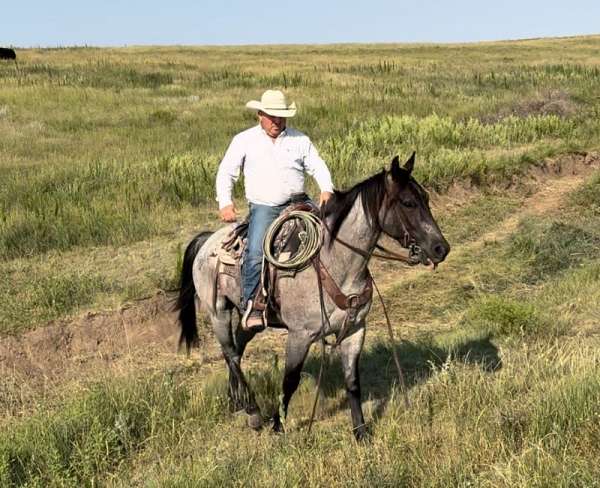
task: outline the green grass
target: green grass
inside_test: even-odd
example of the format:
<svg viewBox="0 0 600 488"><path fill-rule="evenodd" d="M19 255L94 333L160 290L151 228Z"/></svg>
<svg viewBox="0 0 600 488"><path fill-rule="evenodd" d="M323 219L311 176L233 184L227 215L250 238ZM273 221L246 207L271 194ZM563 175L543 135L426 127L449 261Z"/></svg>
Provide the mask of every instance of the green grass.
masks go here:
<svg viewBox="0 0 600 488"><path fill-rule="evenodd" d="M599 474L597 465L600 386L597 356L597 306L600 290L599 260L593 254L531 281L528 274L537 266L514 250L516 237L526 234L533 244L543 250L548 236L519 227L508 238L465 252L441 272L410 281L410 288L392 289L385 298L395 304L392 314L395 326L403 332L405 320L428 324L421 330L405 336L398 349L409 386L410 409L404 410L401 394L397 391L389 343L383 337L381 310L373 310L367 346L362 357L363 390L371 438L366 444L356 444L351 435L338 358L328 366L314 435L307 438L305 433L318 366L316 354L309 359L300 389L294 399L286 436L276 436L267 430L257 434L246 428L244 417L230 413L226 399L226 382L222 373L211 373L207 379L194 367L184 367L144 377L137 375L91 383L77 391L67 390L49 404L43 402L32 416L5 418L0 443L0 471L7 486L77 486L94 484L168 486L242 484L251 486L340 485L361 486L377 483L387 486L594 486ZM569 195L560 215L541 216L537 225L546 230L564 221L578 228L598 229L595 212L580 213L581 198L593 198L597 180L595 175L588 184ZM264 414L271 415L276 405L282 372L275 355L250 370L249 376ZM511 215L519 195L490 198L488 211L477 214L479 197L460 209L448 223L451 232L461 232L463 221L479 215L484 233L500 215ZM570 238L556 242L558 254L570 249ZM490 290L490 286L504 280L501 290ZM586 341L579 335L588 325ZM464 289L465 279L473 285Z"/></svg>
<svg viewBox="0 0 600 488"><path fill-rule="evenodd" d="M38 277L29 275L27 281L21 284L17 294L9 283L19 283L10 276L0 283L0 295L6 300L0 316L4 324L38 323L61 317L84 306L88 306L94 303L96 294L109 291L112 287L99 275L82 275L72 271L67 271L56 275Z"/></svg>
<svg viewBox="0 0 600 488"><path fill-rule="evenodd" d="M467 484L503 486L561 486L568 482L576 486L592 486L599 472L594 458L598 455L600 386L594 344L583 347L562 340L540 347L519 347L504 352L501 368L490 374L476 364L450 359L429 368L426 378L410 389L411 408L405 411L397 390L390 388L384 409L367 411L372 438L364 444L356 444L344 424L349 422L343 404L321 412L314 436L307 438L301 427L294 423L285 436L248 431L242 419L227 411L224 378L220 375L204 379L200 386L193 378L195 370L93 384L73 397L59 411L43 410L29 418L16 421L0 435L0 478L5 486L91 486L95 484L167 486L242 484L253 486L339 485L362 486L376 482L385 486L458 486ZM266 368L253 380L259 394L270 395L271 377L279 375L278 370ZM298 401L303 402L313 392L300 390Z"/></svg>
<svg viewBox="0 0 600 488"><path fill-rule="evenodd" d="M76 167L50 168L8 175L2 189L4 218L0 225L0 257L6 259L37 255L52 250L67 250L76 246L117 245L138 241L174 231L174 225L187 223L180 214L183 204L194 206L210 204L214 198L213 182L216 160L204 160L196 154L182 154L138 164L117 161L93 162Z"/></svg>
<svg viewBox="0 0 600 488"><path fill-rule="evenodd" d="M586 230L570 223L558 221L539 221L537 222L524 222L519 232L515 235L509 252L528 262L530 269L528 275L529 279L535 281L541 278L578 265L584 260L592 258L600 258L600 235Z"/></svg>
<svg viewBox="0 0 600 488"><path fill-rule="evenodd" d="M354 443L338 357L328 367L313 435L305 435L319 363L315 352L309 357L284 436L248 430L243 416L229 412L223 370L174 358L129 369L114 377L90 376L39 390L24 377L7 374L0 395L0 485L5 486L507 486L598 486L600 378L597 359L600 292L600 176L596 174L567 197L559 211L523 219L509 236L480 241L504 220L521 211L526 197L537 188L527 173L548 157L598 149L600 106L597 96L599 37L458 45L390 45L30 49L20 53L20 72L8 63L0 64L0 290L0 334L13 334L94 308L110 308L176 283L182 247L197 230L217 226L213 176L231 136L255 122L243 105L269 87L284 88L301 107L294 125L309 134L330 166L337 187L347 187L387 165L396 153L404 157L417 150L416 177L441 195L436 215L454 250L436 273L403 276L399 267L385 290L412 405L406 410L396 380L382 312L375 304L361 363L365 412L371 436L365 444ZM265 415L277 409L282 361L270 352L248 360L246 371ZM455 185L465 198L448 198L442 194Z"/></svg>
<svg viewBox="0 0 600 488"><path fill-rule="evenodd" d="M183 252L181 243L192 237L188 234L177 233L151 241L142 241L131 246L110 248L103 247L89 248L83 254L79 248L68 252L53 251L41 256L11 260L1 265L2 273L0 277L0 322L3 334L15 334L52 320L78 314L89 309L114 309L129 301L155 294L157 290L170 290L177 287ZM199 222L206 222L207 217L198 215Z"/></svg>
<svg viewBox="0 0 600 488"><path fill-rule="evenodd" d="M571 194L570 200L571 206L577 208L578 212L580 212L597 217L600 213L600 173L596 173L582 188Z"/></svg>
<svg viewBox="0 0 600 488"><path fill-rule="evenodd" d="M206 385L204 390L195 392L180 383L180 378L172 375L166 375L133 381L118 381L93 384L88 390L78 395L57 411L44 411L5 430L0 439L0 481L3 486L47 486L59 482L71 486L92 486L106 474L116 470L129 457L133 456L145 444L160 436L163 442L173 443L179 440L181 424L194 422L197 428L206 428L218 422L226 410L225 391L220 384L213 389Z"/></svg>
<svg viewBox="0 0 600 488"><path fill-rule="evenodd" d="M473 180L477 184L507 181L546 156L589 147L600 133L593 87L598 81L598 67L590 63L590 46L599 41L595 37L575 42L564 40L466 46L357 46L301 48L196 48L75 49L22 51L19 71L5 62L0 68L0 76L6 87L0 97L0 125L4 135L0 148L4 183L0 201L3 217L0 232L0 257L7 259L75 247L135 242L167 231L181 206L190 209L214 201L214 173L231 135L253 123L253 115L242 106L267 86L284 87L302 106L296 125L310 134L329 163L337 186L348 186L388 164L393 155L418 151L418 177L432 188L442 190L455 181ZM561 64L555 52L559 46L570 61ZM259 67L253 61L257 55L264 59Z"/></svg>
<svg viewBox="0 0 600 488"><path fill-rule="evenodd" d="M438 190L445 190L452 182L473 180L478 184L505 181L531 165L530 157L541 158L557 153L561 145L569 144L576 136L577 127L573 120L563 119L555 115L533 115L522 118L509 116L494 124L485 124L473 118L463 122L435 115L422 118L407 116L382 117L360 125L341 140L333 138L324 142L323 151L333 168L345 176L339 177L344 185L349 185L362 175L371 173L380 165L387 164L391 154L409 155L411 148L417 150L419 163L416 170L416 177L426 185Z"/></svg>
<svg viewBox="0 0 600 488"><path fill-rule="evenodd" d="M489 296L475 301L467 309L464 320L466 327L479 328L486 332L489 337L496 337L511 336L522 337L528 335L538 335L548 327L540 317L534 305L508 299L504 297Z"/></svg>
<svg viewBox="0 0 600 488"><path fill-rule="evenodd" d="M217 165L233 134L255 123L254 115L243 107L247 100L257 98L266 87L283 88L301 107L292 124L309 134L330 166L335 184L343 189L388 165L395 154L405 157L417 150L416 176L429 188L442 192L456 183L491 189L516 181L545 158L571 151L595 149L600 132L600 106L595 92L599 77L595 55L600 41L598 37L586 38L443 46L401 45L296 46L219 48L177 47L101 49L93 48L33 49L20 51L19 70L11 63L0 64L0 132L0 178L0 268L24 259L34 263L48 253L82 254L99 247L127 251L141 243L191 234L201 226L194 216L215 211L214 180ZM129 289L149 290L141 281ZM41 309L35 315L42 318L53 314ZM236 187L238 202L242 199L241 184ZM465 238L472 223L457 238ZM42 285L53 279L40 277Z"/></svg>

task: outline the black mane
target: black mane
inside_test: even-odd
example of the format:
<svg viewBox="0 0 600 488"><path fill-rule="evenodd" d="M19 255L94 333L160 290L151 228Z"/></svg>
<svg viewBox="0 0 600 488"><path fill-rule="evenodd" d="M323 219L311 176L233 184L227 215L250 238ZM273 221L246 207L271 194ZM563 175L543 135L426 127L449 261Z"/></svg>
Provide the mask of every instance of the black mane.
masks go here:
<svg viewBox="0 0 600 488"><path fill-rule="evenodd" d="M369 223L377 222L377 215L382 204L383 199L385 195L385 186L386 170L382 171L360 182L353 187L346 191L341 191L335 190L334 195L327 203L324 209L324 217L332 217L331 227L330 225L331 236L330 245L332 244L337 235L342 224L348 215L357 198L360 196L365 214Z"/></svg>

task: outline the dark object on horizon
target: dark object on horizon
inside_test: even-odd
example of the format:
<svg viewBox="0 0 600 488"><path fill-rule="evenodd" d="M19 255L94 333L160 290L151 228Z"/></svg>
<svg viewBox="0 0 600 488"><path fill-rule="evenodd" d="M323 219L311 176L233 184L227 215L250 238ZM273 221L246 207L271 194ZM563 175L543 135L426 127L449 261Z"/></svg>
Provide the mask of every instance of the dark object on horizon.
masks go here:
<svg viewBox="0 0 600 488"><path fill-rule="evenodd" d="M0 59L3 59L16 60L16 54L14 50L9 48L0 48Z"/></svg>

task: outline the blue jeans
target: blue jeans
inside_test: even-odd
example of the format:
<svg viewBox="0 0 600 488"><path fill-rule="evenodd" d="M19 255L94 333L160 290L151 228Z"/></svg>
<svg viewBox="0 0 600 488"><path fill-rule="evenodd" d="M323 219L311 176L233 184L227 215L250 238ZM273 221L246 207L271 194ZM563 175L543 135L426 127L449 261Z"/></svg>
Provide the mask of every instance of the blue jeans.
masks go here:
<svg viewBox="0 0 600 488"><path fill-rule="evenodd" d="M287 203L279 206L270 206L250 203L249 221L247 242L242 269L242 306L245 310L249 299L253 298L259 284L262 265L263 253L263 242L266 231L272 222L279 216L282 211L288 204Z"/></svg>

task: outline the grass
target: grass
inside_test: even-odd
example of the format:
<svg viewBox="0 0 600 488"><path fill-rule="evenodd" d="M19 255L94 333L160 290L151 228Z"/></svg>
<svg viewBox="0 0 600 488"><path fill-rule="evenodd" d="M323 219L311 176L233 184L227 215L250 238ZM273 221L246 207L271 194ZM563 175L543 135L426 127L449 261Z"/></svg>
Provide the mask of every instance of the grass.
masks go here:
<svg viewBox="0 0 600 488"><path fill-rule="evenodd" d="M126 302L155 294L157 290L170 290L177 287L183 250L181 244L193 236L182 229L174 233L148 241L142 241L126 247L103 247L87 248L83 254L80 248L65 252L52 251L40 256L10 260L2 266L3 273L0 277L0 301L4 304L0 309L0 320L4 334L14 334L55 319L67 317L91 309L116 309ZM195 214L198 222L208 224L208 220L213 219L210 215Z"/></svg>
<svg viewBox="0 0 600 488"><path fill-rule="evenodd" d="M284 436L248 430L244 417L229 411L223 369L183 359L151 359L110 375L92 374L38 388L22 376L7 374L0 395L0 485L5 486L342 486L598 486L600 378L597 359L600 289L600 176L596 174L567 196L558 211L524 218L506 237L483 238L522 208L535 185L526 175L546 158L597 149L600 107L597 96L599 36L581 38L459 45L391 45L32 49L21 52L19 69L0 63L0 178L0 334L13 334L94 308L111 308L176 284L182 246L198 229L216 227L213 181L217 165L232 135L255 122L242 105L269 87L284 88L301 109L293 125L308 132L329 164L337 187L346 187L389 164L393 155L417 151L416 175L436 196L436 215L454 250L437 273L406 275L387 270L385 291L407 380L411 408L405 409L398 389L382 311L375 305L361 362L364 407L371 438L361 445L353 441L338 358L334 356L326 372L314 434L305 435L319 364L317 354L310 355ZM263 412L269 416L277 406L283 366L266 342L245 367Z"/></svg>
<svg viewBox="0 0 600 488"><path fill-rule="evenodd" d="M11 288L0 289L0 294L4 296L7 302L3 309L2 320L6 323L36 323L43 322L66 315L79 308L94 303L96 294L109 291L112 287L99 275L81 275L71 270L57 275L38 278L29 276L27 281L20 287L19 292L16 296ZM5 284L13 277L9 276L2 284ZM44 315L36 315L42 310Z"/></svg>
<svg viewBox="0 0 600 488"><path fill-rule="evenodd" d="M525 222L518 234L514 237L510 251L525 260L529 261L530 268L529 279L535 281L546 275L550 275L578 265L587 258L600 258L600 236L572 224L558 221L543 222Z"/></svg>
<svg viewBox="0 0 600 488"><path fill-rule="evenodd" d="M139 450L139 446L160 435L170 443L177 440L178 434L174 424L194 421L199 428L208 426L218 421L224 409L224 390L219 395L208 387L197 394L179 383L179 379L168 375L144 380L108 382L95 384L68 403L59 412L45 412L35 415L6 432L0 443L0 480L3 486L28 484L32 486L47 486L59 480L70 486L92 485L107 472L117 469L122 462Z"/></svg>
<svg viewBox="0 0 600 488"><path fill-rule="evenodd" d="M315 434L308 440L300 428L293 428L283 437L249 431L227 411L223 376L205 378L200 386L186 372L95 384L73 398L57 412L43 412L17 423L0 435L0 477L5 485L45 486L52 484L75 486L109 483L114 486L143 483L152 486L174 486L235 484L288 486L359 485L378 483L387 486L458 486L468 484L503 486L561 486L565 483L593 486L597 471L598 424L600 388L593 344L583 348L565 340L540 347L520 347L504 352L501 369L491 374L475 365L451 359L428 368L426 381L410 390L411 408L405 411L393 386L383 409L368 411L372 439L361 446L353 442L336 411L322 412ZM263 380L254 382L260 394L268 394L274 372L268 367L261 372ZM299 402L312 392L300 391Z"/></svg>
<svg viewBox="0 0 600 488"><path fill-rule="evenodd" d="M131 371L122 378L85 382L77 390L67 389L50 403L41 403L36 414L5 418L0 443L0 480L9 486L78 486L85 484L172 486L239 484L253 486L340 485L361 486L374 483L390 486L595 486L599 474L597 465L600 386L597 356L597 301L600 296L599 257L589 253L574 264L528 279L536 264L522 257L514 239L524 236L542 251L549 245L547 235L521 226L505 239L466 251L445 266L444 274L426 274L386 293L386 300L398 303L397 293L419 297L418 303L402 300L408 306L392 308L394 324L405 334L398 350L408 379L411 407L407 411L396 388L390 346L383 338L381 310L375 308L370 322L369 339L361 361L366 414L372 438L362 445L352 441L347 405L344 401L339 361L336 357L327 369L314 435L307 437L305 433L318 365L316 354L309 359L301 386L293 401L286 436L250 432L243 417L229 412L225 394L226 382L222 372L198 374L200 368L191 366L159 371L148 376ZM588 183L568 196L560 214L541 216L532 229L548 229L564 223L598 233L596 213L581 211L580 203L596 198L598 176L593 176ZM275 355L251 369L249 377L264 413L268 415L276 406L282 371ZM501 208L481 215L483 232L501 215L513 212L517 196L505 196L489 199ZM459 209L449 230L458 229L477 212L480 196ZM566 255L573 243L568 239L553 242L554 252ZM428 326L406 334L407 325L415 320ZM504 280L499 291L488 287ZM465 279L474 284L464 290Z"/></svg>
<svg viewBox="0 0 600 488"><path fill-rule="evenodd" d="M54 168L34 172L28 177L13 175L7 179L2 192L5 197L4 218L0 228L0 257L7 259L36 255L52 250L68 250L76 246L117 245L143 240L173 231L173 225L185 223L180 213L184 202L195 207L208 204L215 192L201 191L208 186L216 167L216 161L204 161L194 154L182 154L135 165L116 161L91 163L76 167L66 167L59 171Z"/></svg>
<svg viewBox="0 0 600 488"><path fill-rule="evenodd" d="M405 157L417 150L417 177L430 188L442 192L457 182L488 188L516 180L545 158L576 150L594 149L600 133L598 100L595 94L599 74L595 59L598 37L587 38L444 46L404 45L292 46L228 48L78 48L22 50L18 69L11 63L1 63L0 126L3 135L0 146L0 267L11 266L11 261L31 260L32 267L45 254L82 255L95 248L127 250L142 242L171 238L185 229L188 236L200 226L194 216L214 210L214 177L218 163L232 135L254 123L254 115L243 108L244 101L258 97L265 87L282 87L301 107L294 124L310 135L331 168L336 186L346 188L388 164L395 153ZM41 304L37 317L51 315ZM135 287L147 291L149 287L140 281ZM42 283L51 283L52 277L40 277ZM241 184L235 194L242 199Z"/></svg>
<svg viewBox="0 0 600 488"><path fill-rule="evenodd" d="M208 203L214 198L213 182L216 166L232 134L252 123L252 115L241 108L244 100L254 97L265 86L284 87L305 106L296 123L313 137L332 170L337 186L348 186L387 163L395 153L419 152L419 177L432 188L443 189L456 180L474 179L477 183L511 179L534 161L572 148L586 148L599 134L597 119L589 115L598 110L592 88L598 80L598 67L588 64L590 39L580 43L543 41L538 44L445 47L381 46L351 46L335 49L335 64L331 64L331 48L315 48L308 59L304 48L184 49L76 49L23 51L20 70L6 64L0 65L0 75L7 88L0 97L2 130L5 134L0 150L6 182L1 200L4 214L0 249L5 259L70 247L133 242L162 233L170 225L161 216ZM567 50L573 61L563 64L553 61L552 51L558 46ZM533 53L545 54L546 64L527 63ZM548 105L558 98L563 110L547 111ZM81 183L81 188L65 188L64 181ZM35 247L20 240L34 234ZM252 61L258 56L265 58L260 68ZM493 124L485 119L490 113L498 114ZM99 231L92 233L91 222L98 222ZM51 230L47 221L58 220Z"/></svg>

